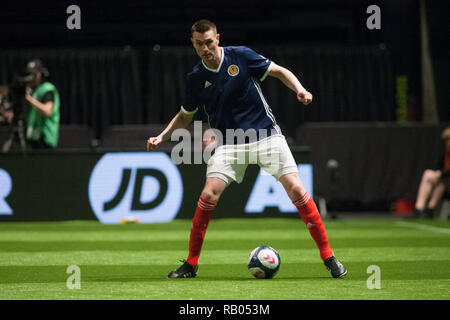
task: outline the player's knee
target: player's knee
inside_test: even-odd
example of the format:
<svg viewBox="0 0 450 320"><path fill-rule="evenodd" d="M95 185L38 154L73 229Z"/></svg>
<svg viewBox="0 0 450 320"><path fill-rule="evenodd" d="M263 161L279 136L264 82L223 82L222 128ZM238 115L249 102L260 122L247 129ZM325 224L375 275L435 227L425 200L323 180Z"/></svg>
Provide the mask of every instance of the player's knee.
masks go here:
<svg viewBox="0 0 450 320"><path fill-rule="evenodd" d="M288 196L289 194L290 198L294 200L297 199L303 195L305 191L303 187L302 189L302 186L298 184L295 184L291 186L288 191Z"/></svg>
<svg viewBox="0 0 450 320"><path fill-rule="evenodd" d="M212 189L204 189L201 194L201 197L205 200L217 203L218 199L220 198L220 194L216 191Z"/></svg>
<svg viewBox="0 0 450 320"><path fill-rule="evenodd" d="M422 179L425 180L431 176L432 176L433 172L432 170L428 170L428 169L424 171L422 175Z"/></svg>
<svg viewBox="0 0 450 320"><path fill-rule="evenodd" d="M439 177L438 176L435 171L431 170L425 170L422 176L422 181L430 183L436 183Z"/></svg>

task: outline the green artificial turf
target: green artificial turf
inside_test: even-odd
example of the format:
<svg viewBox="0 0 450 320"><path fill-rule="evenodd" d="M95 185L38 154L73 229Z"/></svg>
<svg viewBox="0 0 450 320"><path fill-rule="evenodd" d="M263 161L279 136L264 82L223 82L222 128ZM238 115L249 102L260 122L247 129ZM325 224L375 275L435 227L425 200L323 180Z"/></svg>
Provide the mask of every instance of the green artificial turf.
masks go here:
<svg viewBox="0 0 450 320"><path fill-rule="evenodd" d="M193 279L167 279L167 273L180 265L179 259L184 259L187 255L190 221L184 220L148 225L105 225L92 221L79 221L44 223L0 223L0 299L127 299L176 300L181 299L236 300L351 299L450 299L450 222L429 221L371 220L338 220L325 222L331 246L335 254L349 270L345 279L333 279L323 265L317 249L301 219L213 219L208 228L200 262L199 275ZM252 278L247 269L248 255L253 248L262 245L272 246L281 254L281 269L274 279L261 280ZM81 289L68 289L66 283L71 274L65 273L71 264L80 267ZM366 271L370 265L379 266L381 289L368 289L367 282L371 275Z"/></svg>

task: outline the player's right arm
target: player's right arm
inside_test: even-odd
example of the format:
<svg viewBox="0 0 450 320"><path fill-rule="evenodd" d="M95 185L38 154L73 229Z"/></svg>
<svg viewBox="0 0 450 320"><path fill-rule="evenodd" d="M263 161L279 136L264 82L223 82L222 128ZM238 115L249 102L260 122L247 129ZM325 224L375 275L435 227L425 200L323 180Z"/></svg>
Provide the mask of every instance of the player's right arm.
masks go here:
<svg viewBox="0 0 450 320"><path fill-rule="evenodd" d="M193 113L186 112L182 107L178 113L170 122L164 130L156 137L150 137L147 141L147 151L152 151L156 149L161 143L169 139L174 131L177 129L187 127L191 122L193 118Z"/></svg>

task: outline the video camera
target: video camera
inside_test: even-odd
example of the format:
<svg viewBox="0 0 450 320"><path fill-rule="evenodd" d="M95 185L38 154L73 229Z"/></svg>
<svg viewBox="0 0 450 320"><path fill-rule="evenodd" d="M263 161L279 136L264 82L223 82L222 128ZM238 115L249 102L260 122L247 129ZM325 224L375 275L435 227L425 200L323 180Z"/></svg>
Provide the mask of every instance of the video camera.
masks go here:
<svg viewBox="0 0 450 320"><path fill-rule="evenodd" d="M6 100L10 104L10 108L11 108L14 114L14 119L18 120L19 119L23 119L28 111L28 105L25 99L27 82L29 81L28 76L15 76L12 83L8 87L8 94Z"/></svg>
<svg viewBox="0 0 450 320"><path fill-rule="evenodd" d="M1 87L0 102L0 123L9 125L8 135L6 139L4 140L1 151L4 153L9 152L13 147L15 141L19 141L20 148L24 153L26 150L25 131L26 121L25 119L28 111L28 105L25 99L26 90L28 79L24 77L15 76L13 81L9 86Z"/></svg>

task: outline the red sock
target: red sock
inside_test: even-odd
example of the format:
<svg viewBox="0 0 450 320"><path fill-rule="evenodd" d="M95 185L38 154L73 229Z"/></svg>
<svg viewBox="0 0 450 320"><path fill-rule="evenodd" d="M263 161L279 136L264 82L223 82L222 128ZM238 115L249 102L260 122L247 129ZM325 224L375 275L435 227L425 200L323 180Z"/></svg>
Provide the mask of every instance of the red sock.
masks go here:
<svg viewBox="0 0 450 320"><path fill-rule="evenodd" d="M298 199L293 201L294 204L297 208L301 218L308 228L310 233L316 244L319 249L321 258L324 262L328 258L334 255L332 251L329 246L328 240L325 228L315 203L306 191L303 196Z"/></svg>
<svg viewBox="0 0 450 320"><path fill-rule="evenodd" d="M189 249L189 254L187 260L187 262L194 266L197 266L203 242L208 225L212 214L216 206L216 203L209 201L204 199L200 196L192 223L190 234Z"/></svg>

